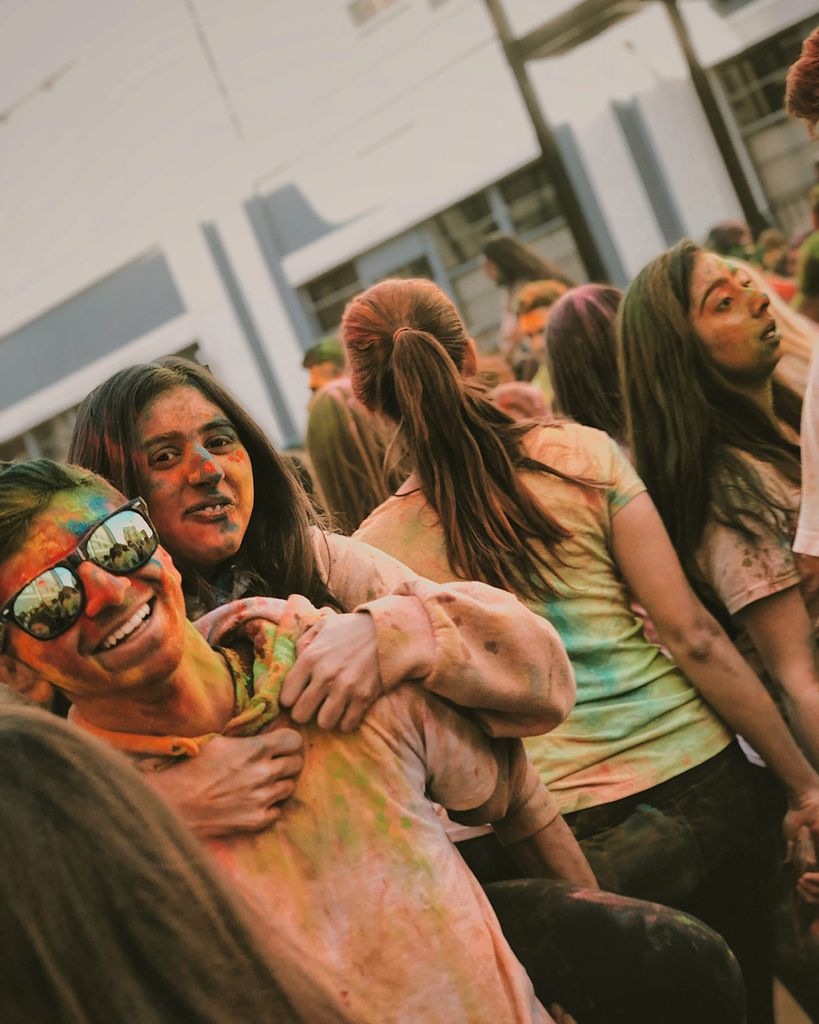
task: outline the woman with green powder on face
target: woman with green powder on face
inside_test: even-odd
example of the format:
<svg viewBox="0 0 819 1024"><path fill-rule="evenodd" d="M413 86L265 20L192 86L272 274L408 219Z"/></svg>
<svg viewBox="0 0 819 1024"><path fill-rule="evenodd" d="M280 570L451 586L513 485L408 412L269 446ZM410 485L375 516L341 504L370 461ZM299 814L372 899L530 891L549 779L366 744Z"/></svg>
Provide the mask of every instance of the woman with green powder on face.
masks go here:
<svg viewBox="0 0 819 1024"><path fill-rule="evenodd" d="M722 721L762 745L790 792L794 823L804 821L819 836L819 779L794 743L771 698L691 591L646 489L612 439L600 432L573 424L516 423L495 408L468 378L475 368L475 348L450 300L428 280L392 281L377 283L348 305L341 325L354 391L361 402L395 422L414 473L400 490L369 517L355 536L394 555L433 580L480 579L512 590L556 626L572 660L577 682L576 710L547 737L527 741L528 751L578 838L603 888L691 910L726 936L744 968L752 1021L771 1020L766 880L769 867L750 769ZM630 608L628 590L646 608L674 662L646 639Z"/></svg>

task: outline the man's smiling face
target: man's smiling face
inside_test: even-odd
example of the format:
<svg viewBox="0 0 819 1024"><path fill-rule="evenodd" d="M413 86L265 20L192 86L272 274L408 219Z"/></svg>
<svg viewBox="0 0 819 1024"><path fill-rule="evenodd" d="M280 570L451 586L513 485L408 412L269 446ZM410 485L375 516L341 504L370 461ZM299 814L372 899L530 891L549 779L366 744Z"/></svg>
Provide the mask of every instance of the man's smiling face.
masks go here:
<svg viewBox="0 0 819 1024"><path fill-rule="evenodd" d="M51 640L37 640L13 623L7 624L5 652L53 682L74 701L112 696L123 691L143 691L168 679L178 665L182 654L186 621L179 576L166 552L159 547L150 561L130 575L115 576L87 561L75 569L86 595L86 606L79 618L66 632ZM32 519L25 542L0 567L0 607L39 574L67 557L93 526L125 503L119 493L101 484L97 487L80 487L57 493L47 509Z"/></svg>

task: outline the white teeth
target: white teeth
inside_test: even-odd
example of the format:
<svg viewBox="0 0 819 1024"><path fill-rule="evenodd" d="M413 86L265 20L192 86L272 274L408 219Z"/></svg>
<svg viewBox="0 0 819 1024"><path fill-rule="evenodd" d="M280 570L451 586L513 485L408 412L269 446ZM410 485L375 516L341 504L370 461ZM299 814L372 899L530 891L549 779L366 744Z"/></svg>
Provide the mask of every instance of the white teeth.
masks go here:
<svg viewBox="0 0 819 1024"><path fill-rule="evenodd" d="M137 627L150 613L150 608L148 602L138 609L130 619L107 637L105 639L100 646L106 650L111 649L133 632Z"/></svg>

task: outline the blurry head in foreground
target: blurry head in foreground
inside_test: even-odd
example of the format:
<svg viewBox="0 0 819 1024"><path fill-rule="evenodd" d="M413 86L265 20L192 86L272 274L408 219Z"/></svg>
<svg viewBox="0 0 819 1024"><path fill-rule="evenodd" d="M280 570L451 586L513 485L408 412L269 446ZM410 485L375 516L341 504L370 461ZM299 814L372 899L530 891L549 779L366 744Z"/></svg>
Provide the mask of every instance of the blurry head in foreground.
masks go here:
<svg viewBox="0 0 819 1024"><path fill-rule="evenodd" d="M122 757L52 715L15 702L4 689L0 696L0 861L0 940L3 950L3 969L0 973L0 1017L8 1024L43 1022L186 1021L195 1024L223 1024L227 1020L297 1020L262 957L243 913L217 880L202 849Z"/></svg>

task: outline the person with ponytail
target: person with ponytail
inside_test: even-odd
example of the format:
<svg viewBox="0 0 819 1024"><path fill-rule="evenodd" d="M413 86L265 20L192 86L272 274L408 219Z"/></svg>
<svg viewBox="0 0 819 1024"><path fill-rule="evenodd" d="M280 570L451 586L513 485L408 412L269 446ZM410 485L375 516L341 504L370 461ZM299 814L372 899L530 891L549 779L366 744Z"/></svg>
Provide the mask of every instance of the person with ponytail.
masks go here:
<svg viewBox="0 0 819 1024"><path fill-rule="evenodd" d="M572 423L516 422L495 407L473 379L477 353L454 306L438 287L426 280L388 280L372 286L347 305L341 325L354 392L363 404L395 422L413 473L403 486L367 519L355 536L406 561L414 569L439 582L477 578L510 589L558 628L575 670L578 702L566 721L546 737L526 740L529 756L554 794L604 889L659 901L696 914L726 937L743 967L752 1022L772 1020L767 884L770 868L751 770L728 729L753 738L786 785L791 802L789 833L803 824L819 838L819 778L793 740L769 694L691 590L657 512L643 484L614 441L602 432ZM646 608L672 658L647 640L629 605L629 592Z"/></svg>

